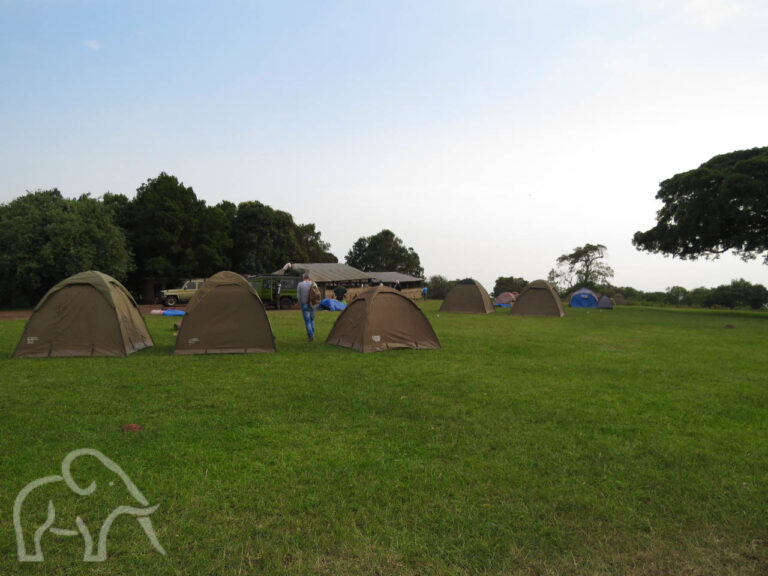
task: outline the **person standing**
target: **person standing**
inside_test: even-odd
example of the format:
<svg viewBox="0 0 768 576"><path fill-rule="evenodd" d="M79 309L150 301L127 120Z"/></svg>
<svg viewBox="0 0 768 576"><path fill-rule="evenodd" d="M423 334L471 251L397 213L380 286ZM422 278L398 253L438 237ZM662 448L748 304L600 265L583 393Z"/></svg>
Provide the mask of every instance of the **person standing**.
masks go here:
<svg viewBox="0 0 768 576"><path fill-rule="evenodd" d="M315 308L311 303L310 297L314 283L309 278L309 274L305 272L302 276L302 281L297 286L297 296L301 309L305 324L308 339L310 342L314 340L315 324L314 326Z"/></svg>
<svg viewBox="0 0 768 576"><path fill-rule="evenodd" d="M339 284L333 289L337 300L339 301L343 301L347 290L343 285Z"/></svg>

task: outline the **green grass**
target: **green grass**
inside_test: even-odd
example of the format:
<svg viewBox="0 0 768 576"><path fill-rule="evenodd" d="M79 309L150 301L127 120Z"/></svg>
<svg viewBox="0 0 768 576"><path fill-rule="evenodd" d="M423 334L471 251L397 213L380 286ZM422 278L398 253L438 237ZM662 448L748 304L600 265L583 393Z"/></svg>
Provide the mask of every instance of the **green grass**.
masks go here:
<svg viewBox="0 0 768 576"><path fill-rule="evenodd" d="M611 311L568 310L564 319L436 314L438 303L429 301L424 308L444 347L436 351L395 351L366 355L322 344L337 314L318 313L318 341L307 344L299 311L270 313L279 351L273 355L173 357L173 318L147 318L156 346L125 359L9 360L25 321L0 321L0 575L11 574L424 574L766 574L768 563L768 316L759 314L622 308ZM58 472L63 456L81 446L98 449L122 466L157 509L152 521L168 556L157 554L131 518L118 519L110 533L106 563L82 564L82 538L44 537L45 563L19 565L11 516L15 496L28 481ZM58 517L103 517L115 504L108 498L77 498L54 486ZM27 502L44 516L45 496ZM122 424L140 423L141 432L123 432Z"/></svg>

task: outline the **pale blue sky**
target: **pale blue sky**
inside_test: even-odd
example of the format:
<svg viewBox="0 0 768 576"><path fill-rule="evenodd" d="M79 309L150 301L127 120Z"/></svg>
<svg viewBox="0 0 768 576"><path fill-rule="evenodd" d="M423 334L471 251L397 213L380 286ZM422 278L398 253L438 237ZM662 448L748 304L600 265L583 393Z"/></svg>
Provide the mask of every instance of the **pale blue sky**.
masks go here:
<svg viewBox="0 0 768 576"><path fill-rule="evenodd" d="M298 223L314 222L341 261L355 240L388 227L419 253L427 274L477 278L490 289L499 274L543 279L561 254L587 242L607 244L615 283L650 290L673 286L714 286L741 277L768 285L768 267L731 258L690 263L637 252L630 244L633 232L654 225L658 183L676 173L694 168L718 153L768 144L768 2L757 0L354 1L150 2L92 0L0 1L0 203L32 190L58 187L65 195L121 193L132 197L140 184L163 170L176 176L208 202L258 200L293 214Z"/></svg>

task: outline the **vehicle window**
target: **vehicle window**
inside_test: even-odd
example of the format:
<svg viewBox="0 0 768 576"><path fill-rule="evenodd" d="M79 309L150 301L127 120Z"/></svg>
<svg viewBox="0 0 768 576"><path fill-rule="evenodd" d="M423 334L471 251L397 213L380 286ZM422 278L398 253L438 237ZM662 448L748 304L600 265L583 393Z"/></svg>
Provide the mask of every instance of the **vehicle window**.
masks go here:
<svg viewBox="0 0 768 576"><path fill-rule="evenodd" d="M183 287L184 290L192 289L195 287L195 283L190 281L191 282L186 282Z"/></svg>
<svg viewBox="0 0 768 576"><path fill-rule="evenodd" d="M198 288L200 288L203 284L205 282L201 281L199 282L197 282L195 287Z"/></svg>

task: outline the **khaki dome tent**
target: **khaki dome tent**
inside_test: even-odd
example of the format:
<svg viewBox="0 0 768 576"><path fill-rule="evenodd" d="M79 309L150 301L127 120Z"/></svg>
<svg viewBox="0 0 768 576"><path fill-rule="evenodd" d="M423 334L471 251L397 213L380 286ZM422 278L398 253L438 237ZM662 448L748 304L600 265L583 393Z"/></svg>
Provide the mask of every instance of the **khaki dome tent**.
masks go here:
<svg viewBox="0 0 768 576"><path fill-rule="evenodd" d="M186 307L186 313L181 325L177 339L174 354L258 353L275 352L276 348L271 326L262 301L250 283L242 276L233 272L222 271L207 279Z"/></svg>
<svg viewBox="0 0 768 576"><path fill-rule="evenodd" d="M14 352L13 357L43 357L124 356L153 345L148 329L134 300L122 284L107 274L95 271L88 271L76 274L56 284L38 303L26 326L20 342Z"/></svg>
<svg viewBox="0 0 768 576"><path fill-rule="evenodd" d="M421 310L412 300L395 290L387 287L379 286L361 291L357 296L338 317L325 343L352 348L361 352L374 352L397 348L428 349L440 348L440 343L428 320Z"/></svg>
<svg viewBox="0 0 768 576"><path fill-rule="evenodd" d="M464 279L452 288L446 296L440 308L441 312L465 313L480 314L489 314L494 312L493 305L487 292L480 283L472 279Z"/></svg>
<svg viewBox="0 0 768 576"><path fill-rule="evenodd" d="M516 315L549 316L561 317L565 315L563 310L562 303L557 293L549 283L543 280L537 280L528 284L520 294L511 310L511 314Z"/></svg>

